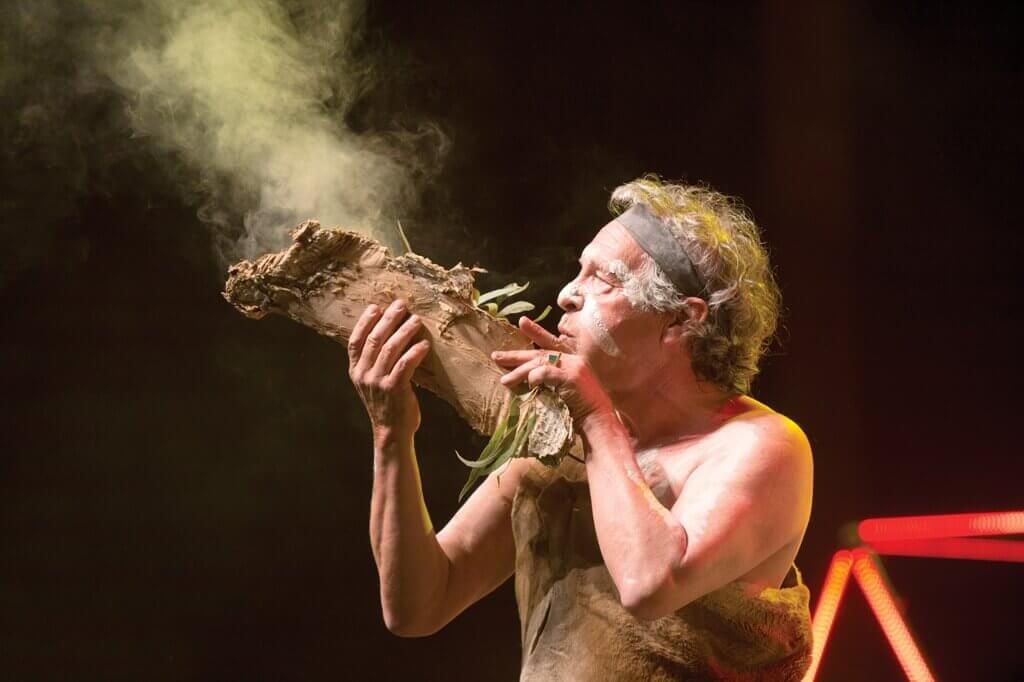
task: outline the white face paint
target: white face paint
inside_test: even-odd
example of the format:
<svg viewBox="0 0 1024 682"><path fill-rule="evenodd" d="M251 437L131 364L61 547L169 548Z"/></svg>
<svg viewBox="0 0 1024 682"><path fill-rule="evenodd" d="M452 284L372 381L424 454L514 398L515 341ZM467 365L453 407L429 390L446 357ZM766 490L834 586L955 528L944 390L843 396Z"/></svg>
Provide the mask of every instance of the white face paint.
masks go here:
<svg viewBox="0 0 1024 682"><path fill-rule="evenodd" d="M587 297L581 311L583 324L587 329L598 345L606 354L612 357L619 357L622 353L601 317L593 298Z"/></svg>
<svg viewBox="0 0 1024 682"><path fill-rule="evenodd" d="M644 302L646 298L640 281L636 274L620 259L610 260L607 266L609 272L616 277L620 281L624 295L636 309L641 310L645 309Z"/></svg>
<svg viewBox="0 0 1024 682"><path fill-rule="evenodd" d="M589 290L589 285L570 284L567 295L574 296L582 296L584 300L583 305L580 310L580 325L588 331L600 349L610 357L621 357L622 352L609 330L601 315L595 300L596 294ZM636 288L634 275L621 260L612 260L607 270L623 282L625 295L632 302L635 295L633 290Z"/></svg>

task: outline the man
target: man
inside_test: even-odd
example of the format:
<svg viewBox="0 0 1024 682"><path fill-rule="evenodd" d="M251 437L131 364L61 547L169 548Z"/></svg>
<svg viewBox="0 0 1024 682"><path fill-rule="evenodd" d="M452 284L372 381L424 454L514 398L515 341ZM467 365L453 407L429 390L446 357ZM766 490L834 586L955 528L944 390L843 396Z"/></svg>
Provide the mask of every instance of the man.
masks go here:
<svg viewBox="0 0 1024 682"><path fill-rule="evenodd" d="M524 316L519 326L539 349L496 353L493 359L508 370L502 382L553 386L569 407L583 443L584 464L563 464L556 475L532 459L513 459L506 469L487 478L436 537L423 499L412 440L421 416L408 378L429 349L427 341L408 346L420 326L398 300L386 310L367 309L350 338L350 375L366 405L374 431L374 479L370 524L371 543L380 575L384 620L394 634L413 637L431 635L515 573L525 649L522 679L799 679L810 655L807 592L793 566L811 511L812 461L809 443L797 424L747 395L759 361L776 327L780 296L755 224L731 200L708 189L668 184L649 176L615 189L611 204L620 214L599 231L581 255L579 275L561 291L557 302L564 311L557 338Z"/></svg>

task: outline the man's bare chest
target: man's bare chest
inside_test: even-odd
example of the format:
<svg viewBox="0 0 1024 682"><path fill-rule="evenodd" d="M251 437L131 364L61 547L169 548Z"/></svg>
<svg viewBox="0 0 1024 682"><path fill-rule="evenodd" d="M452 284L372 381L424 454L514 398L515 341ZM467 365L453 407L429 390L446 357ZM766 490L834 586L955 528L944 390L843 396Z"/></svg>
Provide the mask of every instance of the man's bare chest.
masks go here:
<svg viewBox="0 0 1024 682"><path fill-rule="evenodd" d="M635 453L637 463L656 498L667 508L671 509L682 493L687 483L695 473L715 460L717 453L721 452L721 445L718 440L710 436L704 436L698 440L639 450Z"/></svg>

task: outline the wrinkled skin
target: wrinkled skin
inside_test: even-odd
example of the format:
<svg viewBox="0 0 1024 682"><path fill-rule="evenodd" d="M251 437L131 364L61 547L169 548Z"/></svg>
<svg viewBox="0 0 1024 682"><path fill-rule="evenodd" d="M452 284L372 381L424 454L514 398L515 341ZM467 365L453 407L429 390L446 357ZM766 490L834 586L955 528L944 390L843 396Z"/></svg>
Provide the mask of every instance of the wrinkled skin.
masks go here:
<svg viewBox="0 0 1024 682"><path fill-rule="evenodd" d="M625 609L640 619L655 620L736 579L760 587L779 587L797 552L810 514L812 462L808 441L796 424L749 397L729 394L694 375L685 345L690 326L706 319L706 302L691 296L678 316L635 309L623 285L607 272L607 263L618 260L635 273L643 254L628 232L613 220L601 229L581 255L581 272L562 290L557 301L564 312L557 337L524 318L519 327L539 348L498 354L494 359L509 370L502 382L510 387L523 382L553 386L569 406L582 438L596 535L600 551ZM529 460L513 461L502 486L490 476L434 539L415 468L407 465L420 413L407 378L427 347L408 346L415 335L415 321L400 322L405 313L395 308L363 314L350 342L351 374L374 425L377 468L370 527L382 583L382 601L396 631L420 635L433 633L507 578L514 567L515 553L509 510ZM665 499L655 498L635 458L640 451L665 483ZM546 360L550 352L561 353L555 365Z"/></svg>
<svg viewBox="0 0 1024 682"><path fill-rule="evenodd" d="M405 301L399 298L383 311L376 305L367 306L354 327L348 344L349 360L349 375L368 412L375 438L394 435L410 438L419 428L421 417L419 406L411 385L412 374L429 352L429 341L423 340L409 346L412 339L420 330L422 324L416 315L408 315Z"/></svg>
<svg viewBox="0 0 1024 682"><path fill-rule="evenodd" d="M569 407L577 423L597 411L612 409L616 396L634 393L674 374L674 365L685 359L680 350L685 321L667 314L637 310L625 294L622 282L607 270L607 262L621 260L632 272L638 268L643 252L625 229L613 221L602 228L582 253L580 273L559 293L558 304L565 312L558 325L561 334L557 338L526 317L520 319L520 329L538 346L539 350L497 352L492 357L501 365L511 370L501 380L510 387L524 380L532 387L541 384L554 387ZM698 318L706 313L706 304L702 299L690 298L688 304ZM549 362L550 352L561 353L556 366Z"/></svg>

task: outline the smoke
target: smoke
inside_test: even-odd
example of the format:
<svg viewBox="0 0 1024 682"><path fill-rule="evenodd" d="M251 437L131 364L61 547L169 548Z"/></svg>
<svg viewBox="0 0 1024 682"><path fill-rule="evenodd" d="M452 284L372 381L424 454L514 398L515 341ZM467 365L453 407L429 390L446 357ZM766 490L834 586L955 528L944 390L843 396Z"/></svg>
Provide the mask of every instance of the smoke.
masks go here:
<svg viewBox="0 0 1024 682"><path fill-rule="evenodd" d="M448 142L438 125L389 118L385 129L368 127L352 110L383 78L392 76L364 37L364 3L355 0L336 3L210 0L83 0L59 3L40 0L3 11L10 35L4 35L0 82L5 94L28 93L11 104L16 111L3 132L22 142L18 154L8 151L7 166L15 156L54 155L74 187L63 196L75 196L110 159L142 152L155 155L180 192L197 206L198 217L215 228L215 243L223 264L285 246L288 228L307 218L364 231L396 248L395 220L416 207L419 192L439 170ZM80 115L83 109L93 112L87 123ZM75 162L76 153L88 160Z"/></svg>

